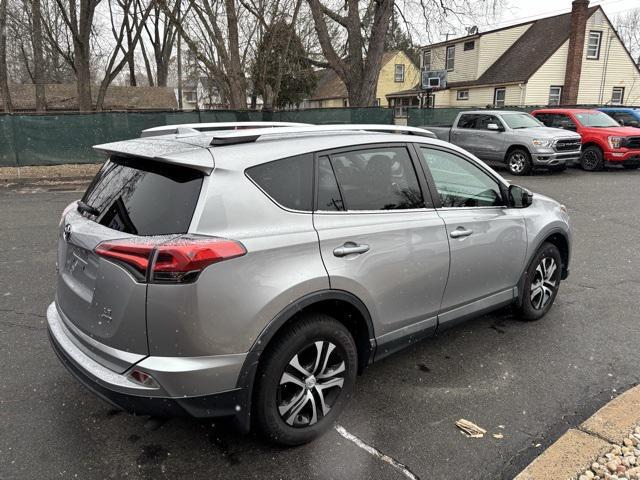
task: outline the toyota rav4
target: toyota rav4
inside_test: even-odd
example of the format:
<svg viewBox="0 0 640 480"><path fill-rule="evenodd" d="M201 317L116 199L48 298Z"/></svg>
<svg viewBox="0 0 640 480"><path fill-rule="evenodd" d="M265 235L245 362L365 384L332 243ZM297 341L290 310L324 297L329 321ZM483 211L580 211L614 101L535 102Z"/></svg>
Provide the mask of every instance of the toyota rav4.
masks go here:
<svg viewBox="0 0 640 480"><path fill-rule="evenodd" d="M100 145L108 159L81 199L66 207L59 225L57 295L46 313L52 347L69 370L91 390L114 405L138 414L172 415L186 414L198 417L234 416L245 431L252 425L272 440L288 446L307 442L332 425L352 393L357 374L373 362L463 320L512 304L523 320L536 320L548 313L569 270L571 232L565 207L555 201L511 184L459 146L431 138L423 130L400 127L343 125L289 127L212 132L178 129L174 133Z"/></svg>

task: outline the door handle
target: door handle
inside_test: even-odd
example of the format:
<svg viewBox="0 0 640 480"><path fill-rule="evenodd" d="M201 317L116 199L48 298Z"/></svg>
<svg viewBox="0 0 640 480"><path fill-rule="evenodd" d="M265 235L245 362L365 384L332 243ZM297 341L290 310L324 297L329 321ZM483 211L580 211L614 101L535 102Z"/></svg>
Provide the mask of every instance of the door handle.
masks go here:
<svg viewBox="0 0 640 480"><path fill-rule="evenodd" d="M462 228L464 227L458 227L458 228L450 233L450 237L453 238L461 238L469 236L473 234L473 230L467 229Z"/></svg>
<svg viewBox="0 0 640 480"><path fill-rule="evenodd" d="M347 242L341 246L334 249L333 252L334 256L339 257L343 257L352 254L361 254L366 252L370 249L369 245L363 244L357 244L353 242Z"/></svg>

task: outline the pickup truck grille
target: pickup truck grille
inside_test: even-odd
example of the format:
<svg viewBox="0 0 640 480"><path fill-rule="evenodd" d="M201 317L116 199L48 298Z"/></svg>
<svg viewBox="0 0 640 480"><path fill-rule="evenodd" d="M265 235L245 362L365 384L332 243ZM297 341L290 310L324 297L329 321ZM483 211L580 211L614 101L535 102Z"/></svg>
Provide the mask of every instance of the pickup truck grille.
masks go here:
<svg viewBox="0 0 640 480"><path fill-rule="evenodd" d="M554 149L559 152L571 151L575 151L580 150L581 146L581 139L561 139L556 141Z"/></svg>
<svg viewBox="0 0 640 480"><path fill-rule="evenodd" d="M640 149L640 137L627 137L626 144L627 148L636 149Z"/></svg>

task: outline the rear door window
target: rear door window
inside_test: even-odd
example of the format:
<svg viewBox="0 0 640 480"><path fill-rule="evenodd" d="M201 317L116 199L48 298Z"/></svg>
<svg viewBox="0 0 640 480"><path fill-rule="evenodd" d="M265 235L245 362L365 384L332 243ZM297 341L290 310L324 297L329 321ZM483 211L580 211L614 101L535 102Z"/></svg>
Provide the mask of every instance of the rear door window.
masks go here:
<svg viewBox="0 0 640 480"><path fill-rule="evenodd" d="M307 155L297 156L274 161L255 166L246 170L246 174L252 180L277 203L286 208L301 211L311 211L313 196L313 155Z"/></svg>
<svg viewBox="0 0 640 480"><path fill-rule="evenodd" d="M457 124L457 128L472 129L477 128L477 122L480 115L472 114L466 114L461 116Z"/></svg>
<svg viewBox="0 0 640 480"><path fill-rule="evenodd" d="M85 214L100 224L112 229L136 235L182 234L187 232L199 197L203 179L203 173L188 168L139 159L129 159L113 157L101 168L81 200L96 210L96 215Z"/></svg>
<svg viewBox="0 0 640 480"><path fill-rule="evenodd" d="M425 205L413 164L407 148L403 147L385 147L359 150L331 155L330 161L338 183L344 210L386 210L423 208Z"/></svg>

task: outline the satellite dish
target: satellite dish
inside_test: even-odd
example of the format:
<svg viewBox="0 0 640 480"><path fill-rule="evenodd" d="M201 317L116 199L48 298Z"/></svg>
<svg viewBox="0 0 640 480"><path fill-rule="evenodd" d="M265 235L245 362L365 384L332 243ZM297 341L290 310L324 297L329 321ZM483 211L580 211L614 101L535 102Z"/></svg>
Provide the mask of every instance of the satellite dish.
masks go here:
<svg viewBox="0 0 640 480"><path fill-rule="evenodd" d="M472 26L467 28L467 31L469 35L474 35L478 33L478 27L476 26Z"/></svg>

